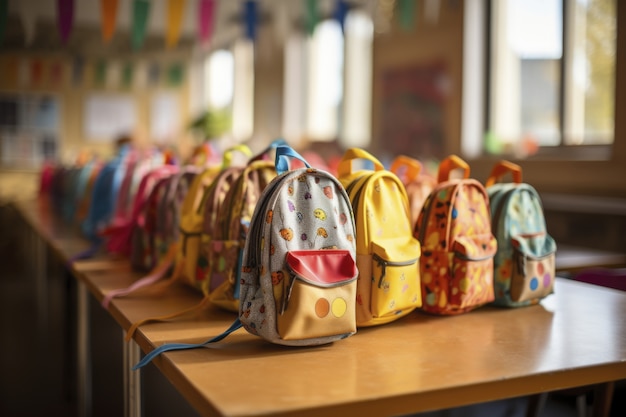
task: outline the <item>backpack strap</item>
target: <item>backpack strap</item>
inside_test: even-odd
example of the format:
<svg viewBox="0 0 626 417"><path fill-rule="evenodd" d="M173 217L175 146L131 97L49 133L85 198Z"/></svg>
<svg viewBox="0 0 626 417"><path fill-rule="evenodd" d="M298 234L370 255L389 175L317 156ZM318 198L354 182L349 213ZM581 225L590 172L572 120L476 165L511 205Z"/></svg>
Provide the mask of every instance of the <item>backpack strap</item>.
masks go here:
<svg viewBox="0 0 626 417"><path fill-rule="evenodd" d="M155 357L164 352L175 350L181 350L199 348L203 347L208 344L220 341L243 326L238 317L229 328L219 335L212 338L202 343L196 344L174 343L161 345L144 356L133 368L133 370L139 369L151 362Z"/></svg>
<svg viewBox="0 0 626 417"><path fill-rule="evenodd" d="M441 161L438 171L438 184L448 180L450 176L451 171L458 169L463 169L463 178L465 179L469 178L470 174L470 169L469 164L462 159L456 155L451 155Z"/></svg>
<svg viewBox="0 0 626 417"><path fill-rule="evenodd" d="M134 334L138 327L144 324L151 322L162 321L166 321L181 317L190 313L196 313L204 309L210 305L210 299L206 295L199 304L175 313L156 317L148 318L138 321L132 324L126 334L125 339L127 342L131 340Z"/></svg>
<svg viewBox="0 0 626 417"><path fill-rule="evenodd" d="M283 139L276 139L270 143L265 149L258 154L252 158L251 158L249 162L268 159L269 155L270 152L278 147L283 145L287 145L287 142Z"/></svg>
<svg viewBox="0 0 626 417"><path fill-rule="evenodd" d="M288 171L289 171L289 158L295 158L303 162L307 168L311 168L308 162L297 152L289 146L285 145L281 145L276 148L275 164L275 168L278 175L280 175Z"/></svg>
<svg viewBox="0 0 626 417"><path fill-rule="evenodd" d="M406 183L416 180L418 176L422 170L422 166L421 162L413 158L409 157L405 155L398 155L393 161L390 167L390 171L394 173L398 176L402 175Z"/></svg>
<svg viewBox="0 0 626 417"><path fill-rule="evenodd" d="M505 160L501 160L495 164L485 184L486 188L496 183L498 179L499 179L508 173L511 173L513 177L513 182L518 184L522 183L522 170L520 166L509 161Z"/></svg>
<svg viewBox="0 0 626 417"><path fill-rule="evenodd" d="M114 290L108 293L102 300L101 305L106 309L108 309L110 303L113 298L127 295L141 288L146 287L155 283L161 279L173 265L178 248L176 243L172 243L169 248L168 251L151 272L146 276L133 283L133 284L126 288Z"/></svg>
<svg viewBox="0 0 626 417"><path fill-rule="evenodd" d="M380 171L385 169L382 163L378 159L368 152L363 149L359 148L349 148L344 154L339 164L338 169L338 177L346 177L354 172L352 164L352 160L363 159L373 163L375 171Z"/></svg>

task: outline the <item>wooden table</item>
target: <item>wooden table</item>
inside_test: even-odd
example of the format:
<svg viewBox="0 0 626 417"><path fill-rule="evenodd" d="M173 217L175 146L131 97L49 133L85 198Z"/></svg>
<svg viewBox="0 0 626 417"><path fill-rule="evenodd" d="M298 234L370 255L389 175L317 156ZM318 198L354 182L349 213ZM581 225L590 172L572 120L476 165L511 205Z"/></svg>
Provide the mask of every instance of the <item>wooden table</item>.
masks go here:
<svg viewBox="0 0 626 417"><path fill-rule="evenodd" d="M438 317L416 312L396 322L379 327L360 329L356 335L331 345L309 348L297 348L272 345L241 330L209 348L164 353L153 362L191 404L203 415L247 416L252 415L308 416L393 415L432 410L612 381L626 378L626 293L557 278L555 293L536 306L516 309L485 307L467 314L453 317ZM140 349L146 353L164 342L201 342L224 331L235 318L233 314L211 308L199 317L171 322L146 324L139 329L134 339ZM200 295L180 285L165 297L146 294L113 300L109 311L124 331L136 320L179 311L200 301ZM75 266L73 273L99 301L108 291L129 285L138 275L116 260L107 259ZM61 242L48 234L51 227L42 221L36 230L53 241Z"/></svg>

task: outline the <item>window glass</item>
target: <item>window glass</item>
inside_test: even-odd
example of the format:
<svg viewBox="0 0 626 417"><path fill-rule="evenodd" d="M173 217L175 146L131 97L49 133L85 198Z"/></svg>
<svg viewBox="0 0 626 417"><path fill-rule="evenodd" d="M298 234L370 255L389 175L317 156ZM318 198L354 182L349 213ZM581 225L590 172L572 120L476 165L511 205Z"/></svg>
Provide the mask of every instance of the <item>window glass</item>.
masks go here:
<svg viewBox="0 0 626 417"><path fill-rule="evenodd" d="M315 29L310 45L310 70L308 86L307 129L309 138L315 140L331 140L336 138L339 128L339 111L343 93L343 74L344 40L340 24L335 20L328 19L318 24Z"/></svg>
<svg viewBox="0 0 626 417"><path fill-rule="evenodd" d="M566 145L611 144L613 140L616 18L615 0L500 0L491 2L491 29L487 134L484 148L490 153L504 153L525 156L539 152L544 148Z"/></svg>

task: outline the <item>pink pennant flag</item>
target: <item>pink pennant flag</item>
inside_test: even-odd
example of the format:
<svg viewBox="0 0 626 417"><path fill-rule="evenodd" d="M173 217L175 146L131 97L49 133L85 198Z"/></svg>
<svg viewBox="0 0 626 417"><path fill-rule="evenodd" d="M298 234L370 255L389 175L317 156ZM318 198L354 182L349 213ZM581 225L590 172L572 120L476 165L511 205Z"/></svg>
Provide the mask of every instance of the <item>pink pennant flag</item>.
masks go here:
<svg viewBox="0 0 626 417"><path fill-rule="evenodd" d="M57 0L57 17L61 39L65 43L69 37L72 30L74 15L74 0Z"/></svg>
<svg viewBox="0 0 626 417"><path fill-rule="evenodd" d="M199 36L201 41L204 43L208 42L213 32L214 22L215 0L200 0L199 7L199 19L198 26L200 30Z"/></svg>

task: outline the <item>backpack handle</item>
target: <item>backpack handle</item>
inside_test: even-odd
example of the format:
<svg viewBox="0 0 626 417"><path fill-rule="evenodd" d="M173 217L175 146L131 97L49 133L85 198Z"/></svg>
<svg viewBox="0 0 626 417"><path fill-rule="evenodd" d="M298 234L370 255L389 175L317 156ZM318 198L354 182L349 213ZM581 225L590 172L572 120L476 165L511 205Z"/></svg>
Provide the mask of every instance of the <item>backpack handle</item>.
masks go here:
<svg viewBox="0 0 626 417"><path fill-rule="evenodd" d="M502 177L508 173L511 173L513 177L513 182L518 184L522 182L522 170L520 166L516 164L506 160L501 160L495 164L485 184L486 187L493 185Z"/></svg>
<svg viewBox="0 0 626 417"><path fill-rule="evenodd" d="M239 144L229 148L224 152L222 162L222 167L228 167L232 165L233 156L235 152L239 152L249 158L252 156L252 151L247 145L243 144Z"/></svg>
<svg viewBox="0 0 626 417"><path fill-rule="evenodd" d="M399 176L401 172L402 173L407 182L412 182L417 178L421 171L423 166L420 161L405 155L398 155L393 161L390 167L390 171L394 173Z"/></svg>
<svg viewBox="0 0 626 417"><path fill-rule="evenodd" d="M275 149L280 146L288 146L287 142L284 139L280 138L281 139L276 139L269 144L265 149L258 154L252 158L251 158L249 162L251 162L259 160L265 160L269 159L269 153L274 149Z"/></svg>
<svg viewBox="0 0 626 417"><path fill-rule="evenodd" d="M459 169L463 169L463 179L469 178L470 174L470 168L468 163L456 155L451 155L441 161L438 171L438 182L440 183L446 181L450 178L450 174L452 170Z"/></svg>
<svg viewBox="0 0 626 417"><path fill-rule="evenodd" d="M385 169L382 163L376 158L368 152L360 148L349 148L345 153L342 158L339 164L337 172L338 172L338 177L342 177L350 175L353 172L352 161L356 159L364 159L369 161L374 164L374 170L377 171L383 170Z"/></svg>
<svg viewBox="0 0 626 417"><path fill-rule="evenodd" d="M303 162L307 168L312 168L309 164L299 153L289 146L285 145L281 145L276 148L275 167L277 174L280 175L288 171L289 169L289 158L295 158Z"/></svg>

